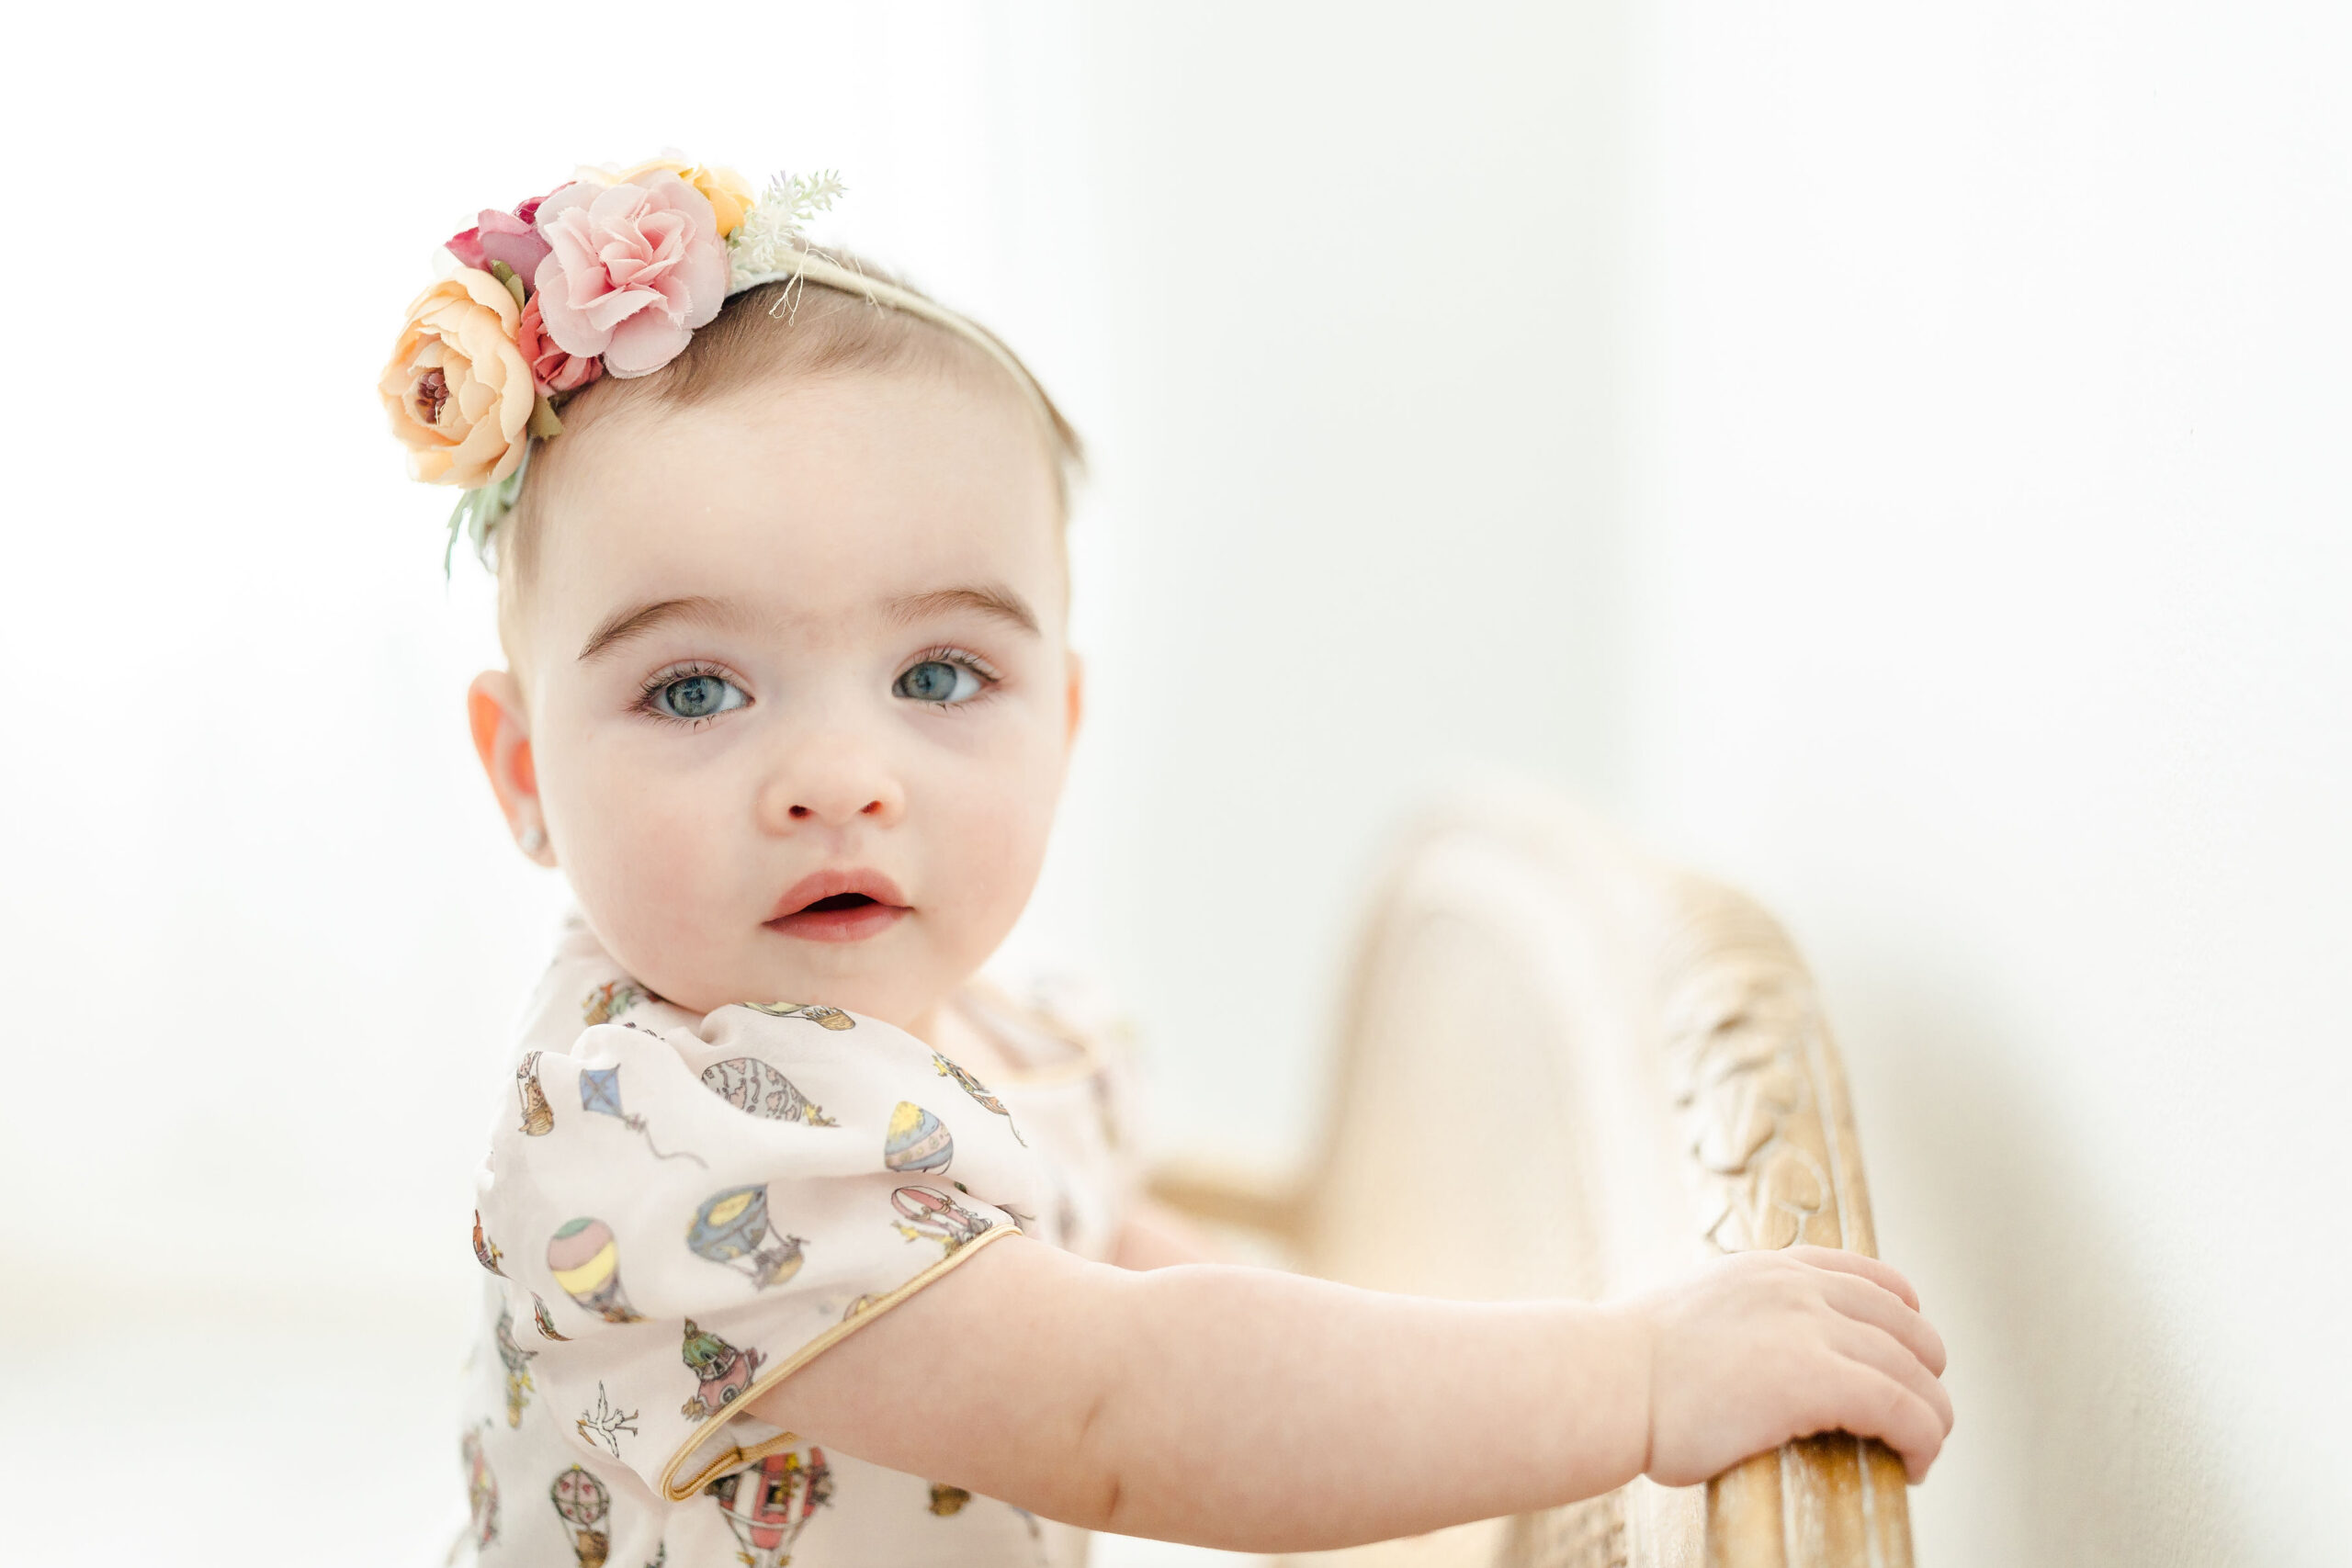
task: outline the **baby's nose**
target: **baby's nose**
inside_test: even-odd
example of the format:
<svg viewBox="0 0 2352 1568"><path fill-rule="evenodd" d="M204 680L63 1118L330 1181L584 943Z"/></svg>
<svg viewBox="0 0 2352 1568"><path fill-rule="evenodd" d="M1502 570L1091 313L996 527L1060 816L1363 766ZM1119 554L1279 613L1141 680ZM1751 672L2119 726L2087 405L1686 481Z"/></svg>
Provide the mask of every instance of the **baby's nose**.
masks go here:
<svg viewBox="0 0 2352 1568"><path fill-rule="evenodd" d="M789 816L796 819L822 818L835 814L826 812L822 808L806 804L797 803L789 806ZM883 814L886 809L885 803L878 797L856 808L854 815L872 817Z"/></svg>
<svg viewBox="0 0 2352 1568"><path fill-rule="evenodd" d="M872 826L890 826L904 813L904 792L895 777L872 756L856 750L840 749L822 756L802 756L797 765L783 766L763 788L760 813L763 827L772 831L788 831L797 827L817 826L843 827L862 821Z"/></svg>

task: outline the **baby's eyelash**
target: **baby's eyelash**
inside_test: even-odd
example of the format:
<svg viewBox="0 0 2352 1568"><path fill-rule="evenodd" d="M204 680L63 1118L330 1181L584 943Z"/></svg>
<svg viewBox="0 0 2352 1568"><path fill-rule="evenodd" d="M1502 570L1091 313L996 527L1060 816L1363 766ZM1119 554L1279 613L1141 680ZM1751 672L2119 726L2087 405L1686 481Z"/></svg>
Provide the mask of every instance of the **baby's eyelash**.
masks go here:
<svg viewBox="0 0 2352 1568"><path fill-rule="evenodd" d="M664 723L698 730L723 716L717 714L689 719L662 712L654 700L662 690L678 682L697 677L718 680L742 690L743 683L724 668L697 659L665 667L644 679L631 711Z"/></svg>
<svg viewBox="0 0 2352 1568"><path fill-rule="evenodd" d="M992 664L980 655L953 645L942 645L924 650L909 662L908 669L923 662L937 661L955 663L969 670L991 685L1001 682L1004 676Z"/></svg>

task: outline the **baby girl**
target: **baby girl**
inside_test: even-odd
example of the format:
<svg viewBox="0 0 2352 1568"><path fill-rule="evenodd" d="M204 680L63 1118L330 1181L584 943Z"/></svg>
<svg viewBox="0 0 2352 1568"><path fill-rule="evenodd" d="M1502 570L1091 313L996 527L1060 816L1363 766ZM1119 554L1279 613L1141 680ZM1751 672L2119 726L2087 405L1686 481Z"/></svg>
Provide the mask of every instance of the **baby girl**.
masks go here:
<svg viewBox="0 0 2352 1568"><path fill-rule="evenodd" d="M970 321L808 245L800 226L836 187L781 178L758 197L729 172L673 160L582 176L452 239L456 267L414 304L382 389L416 474L465 491L454 522L495 566L506 668L477 678L469 708L481 761L522 852L564 873L578 903L527 1011L479 1182L473 1241L489 1287L463 1445L471 1511L464 1544L487 1563L1074 1563L1093 1529L1265 1552L1330 1548L1565 1503L1646 1475L1690 1483L1792 1437L1835 1427L1883 1438L1922 1477L1951 1425L1940 1342L1894 1269L1822 1248L1737 1256L1631 1300L1470 1304L1399 1297L1203 1258L1130 1190L1116 1066L1078 1032L974 980L1030 897L1084 706L1080 662L1069 646L1065 513L1076 438L1019 359Z"/></svg>

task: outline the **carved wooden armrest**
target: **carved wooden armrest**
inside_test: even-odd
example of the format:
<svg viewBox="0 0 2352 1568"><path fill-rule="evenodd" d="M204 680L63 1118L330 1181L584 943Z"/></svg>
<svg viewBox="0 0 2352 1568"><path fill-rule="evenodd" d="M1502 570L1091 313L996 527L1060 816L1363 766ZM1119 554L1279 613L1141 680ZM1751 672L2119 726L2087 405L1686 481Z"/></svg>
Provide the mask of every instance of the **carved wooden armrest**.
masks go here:
<svg viewBox="0 0 2352 1568"><path fill-rule="evenodd" d="M1842 1073L1810 975L1781 929L1754 903L1729 889L1645 860L1562 800L1504 789L1458 800L1411 834L1374 902L1354 957L1322 1151L1295 1190L1200 1167L1162 1171L1155 1193L1197 1218L1278 1237L1308 1271L1375 1288L1471 1300L1602 1294L1639 1288L1711 1252L1813 1243L1875 1254L1863 1168ZM1831 1434L1757 1457L1701 1487L1670 1489L1644 1481L1575 1506L1329 1555L1357 1567L1497 1567L1908 1568L1912 1558L1901 1462L1881 1445Z"/></svg>
<svg viewBox="0 0 2352 1568"><path fill-rule="evenodd" d="M1878 1255L1857 1131L1842 1070L1812 978L1784 931L1757 905L1728 889L1685 876L1673 896L1657 971L1664 1009L1663 1046L1699 1221L1709 1244L1724 1252L1810 1244ZM1707 1483L1704 1561L1728 1568L1814 1565L1908 1568L1912 1562L1905 1475L1900 1460L1881 1443L1834 1434L1809 1438L1747 1461Z"/></svg>

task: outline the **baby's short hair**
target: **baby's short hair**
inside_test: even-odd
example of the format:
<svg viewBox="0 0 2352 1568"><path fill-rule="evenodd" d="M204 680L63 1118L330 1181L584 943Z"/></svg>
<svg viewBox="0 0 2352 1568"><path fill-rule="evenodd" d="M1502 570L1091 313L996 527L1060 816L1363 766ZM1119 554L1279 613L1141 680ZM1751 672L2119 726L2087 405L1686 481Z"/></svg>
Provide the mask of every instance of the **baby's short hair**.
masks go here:
<svg viewBox="0 0 2352 1568"><path fill-rule="evenodd" d="M716 318L694 332L686 346L660 369L636 378L605 377L572 395L562 406L563 434L537 445L514 505L485 543L484 560L498 577L498 630L511 663L517 660L522 604L536 570L538 544L547 522L549 491L580 436L628 409L690 410L767 381L857 374L925 373L968 378L972 385L1019 396L1042 414L1040 430L1066 517L1070 487L1084 469L1084 448L1073 427L1011 350L989 335L1005 358L1030 380L1026 389L1014 384L1008 366L960 333L910 313L827 285L801 278L758 285L727 299ZM918 295L921 291L874 266L833 250L825 254L861 274Z"/></svg>

